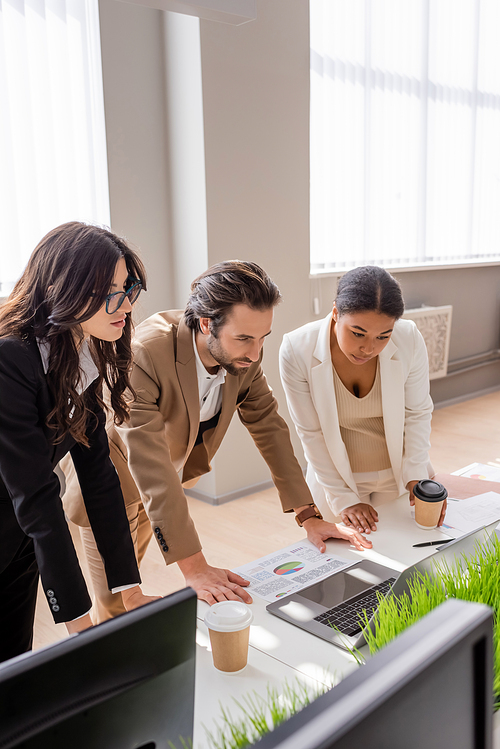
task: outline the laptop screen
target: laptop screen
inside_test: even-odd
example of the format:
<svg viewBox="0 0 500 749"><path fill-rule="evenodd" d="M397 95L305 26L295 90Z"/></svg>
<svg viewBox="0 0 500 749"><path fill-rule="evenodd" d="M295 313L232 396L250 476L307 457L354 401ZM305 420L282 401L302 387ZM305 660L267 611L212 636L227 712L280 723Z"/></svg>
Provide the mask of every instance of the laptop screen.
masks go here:
<svg viewBox="0 0 500 749"><path fill-rule="evenodd" d="M375 571L377 566L361 562L348 569L338 573L301 591L296 595L329 608L333 607L363 592L374 585L380 584L395 572L385 567L380 567L380 571L386 574L378 575Z"/></svg>

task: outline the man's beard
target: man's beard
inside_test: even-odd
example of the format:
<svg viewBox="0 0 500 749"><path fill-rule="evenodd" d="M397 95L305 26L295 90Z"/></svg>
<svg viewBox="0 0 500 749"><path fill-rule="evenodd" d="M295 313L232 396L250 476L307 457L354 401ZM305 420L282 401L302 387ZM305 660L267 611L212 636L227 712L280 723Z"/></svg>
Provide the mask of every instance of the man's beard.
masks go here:
<svg viewBox="0 0 500 749"><path fill-rule="evenodd" d="M236 361L252 363L250 359L246 358L236 359L230 359L227 353L222 346L217 338L212 334L207 341L207 348L210 354L216 362L226 370L230 375L238 376L247 370L247 368L237 366Z"/></svg>

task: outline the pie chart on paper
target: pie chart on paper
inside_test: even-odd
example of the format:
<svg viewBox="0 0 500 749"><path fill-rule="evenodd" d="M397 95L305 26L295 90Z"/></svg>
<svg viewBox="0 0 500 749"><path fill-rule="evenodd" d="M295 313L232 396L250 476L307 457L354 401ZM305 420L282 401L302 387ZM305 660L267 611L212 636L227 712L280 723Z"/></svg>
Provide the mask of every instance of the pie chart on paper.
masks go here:
<svg viewBox="0 0 500 749"><path fill-rule="evenodd" d="M291 561L284 564L278 566L274 569L274 573L278 575L289 575L300 571L304 569L304 563L299 561Z"/></svg>

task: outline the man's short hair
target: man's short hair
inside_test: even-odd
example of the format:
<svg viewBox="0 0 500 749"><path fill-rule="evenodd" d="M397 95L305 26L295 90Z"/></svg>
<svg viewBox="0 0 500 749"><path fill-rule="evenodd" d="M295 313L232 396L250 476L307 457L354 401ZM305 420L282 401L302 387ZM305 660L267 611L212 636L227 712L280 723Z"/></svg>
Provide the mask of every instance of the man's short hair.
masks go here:
<svg viewBox="0 0 500 749"><path fill-rule="evenodd" d="M213 265L194 280L191 285L191 291L185 311L185 320L188 327L196 331L200 331L199 318L207 318L211 319L211 331L216 337L218 330L224 325L233 305L244 304L255 310L265 310L275 306L281 301L281 295L277 286L258 264L246 261L232 260Z"/></svg>

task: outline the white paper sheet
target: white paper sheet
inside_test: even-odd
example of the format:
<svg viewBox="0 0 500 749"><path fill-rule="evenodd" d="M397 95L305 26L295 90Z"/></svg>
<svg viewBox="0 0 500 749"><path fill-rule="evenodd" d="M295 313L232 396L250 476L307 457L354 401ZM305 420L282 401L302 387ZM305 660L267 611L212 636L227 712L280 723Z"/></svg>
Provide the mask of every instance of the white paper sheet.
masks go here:
<svg viewBox="0 0 500 749"><path fill-rule="evenodd" d="M482 494L461 500L449 500L445 520L441 530L449 536L455 538L494 522L500 520L500 494L495 492L489 492Z"/></svg>
<svg viewBox="0 0 500 749"><path fill-rule="evenodd" d="M232 570L250 581L250 586L246 588L250 595L262 598L268 602L272 602L284 596L300 590L329 576L334 572L356 564L356 560L348 560L326 552L322 554L310 541L305 541L293 544L257 560Z"/></svg>
<svg viewBox="0 0 500 749"><path fill-rule="evenodd" d="M475 462L453 473L453 475L491 481L495 481L500 482L500 464L493 465L489 464L479 463Z"/></svg>

